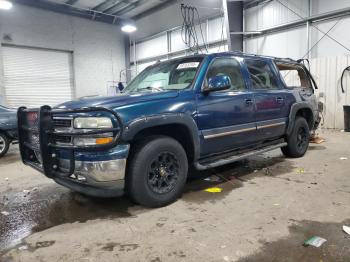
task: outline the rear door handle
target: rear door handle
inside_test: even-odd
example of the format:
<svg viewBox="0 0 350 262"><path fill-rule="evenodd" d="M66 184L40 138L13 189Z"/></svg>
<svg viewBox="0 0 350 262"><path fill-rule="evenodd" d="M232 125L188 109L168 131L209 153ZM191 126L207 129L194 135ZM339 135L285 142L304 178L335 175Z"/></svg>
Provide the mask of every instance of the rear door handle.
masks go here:
<svg viewBox="0 0 350 262"><path fill-rule="evenodd" d="M277 97L276 99L277 103L283 103L284 99L281 97Z"/></svg>
<svg viewBox="0 0 350 262"><path fill-rule="evenodd" d="M245 102L247 106L249 106L253 104L253 100L251 99L246 99Z"/></svg>

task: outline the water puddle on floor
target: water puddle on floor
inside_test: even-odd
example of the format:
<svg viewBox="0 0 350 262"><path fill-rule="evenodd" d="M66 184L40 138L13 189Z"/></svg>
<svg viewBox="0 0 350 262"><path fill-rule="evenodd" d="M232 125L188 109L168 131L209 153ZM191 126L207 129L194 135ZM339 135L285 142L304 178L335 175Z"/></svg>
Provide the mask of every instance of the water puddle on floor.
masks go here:
<svg viewBox="0 0 350 262"><path fill-rule="evenodd" d="M0 213L0 251L10 248L20 243L22 239L35 232L41 231L45 229L65 223L84 222L95 219L126 217L131 216L127 209L133 205L127 198L102 199L87 197L77 193L72 192L65 188L57 185L51 185L41 188L35 188L18 193L13 193L9 192L1 195L0 202L0 209L3 213Z"/></svg>
<svg viewBox="0 0 350 262"><path fill-rule="evenodd" d="M263 240L260 240L262 247L257 253L238 260L238 262L250 262L257 261L261 262L282 261L288 262L297 261L306 261L327 262L331 261L344 262L350 261L350 236L342 231L342 225L350 225L350 219L349 219L340 223L324 223L312 221L301 221L289 220L293 224L289 226L290 235L286 237L273 242L267 242ZM317 248L312 246L303 246L304 241L314 236L318 236L326 239L327 240L322 246Z"/></svg>
<svg viewBox="0 0 350 262"><path fill-rule="evenodd" d="M73 192L65 188L55 184L51 184L38 188L33 188L19 192L6 192L0 194L0 238L0 253L21 243L23 239L33 233L41 231L61 224L78 222L82 223L89 220L100 219L114 219L128 217L141 212L146 212L150 210L135 205L125 197L108 199L103 199L88 197ZM185 188L185 192L182 197L182 201L189 201L195 203L200 203L204 201L216 201L222 199L231 191L244 185L244 183L254 183L253 178L264 175L275 177L289 172L294 168L289 161L282 157L276 157L256 156L246 161L242 161L229 165L204 172L191 172L191 176ZM219 193L209 193L204 191L204 189L218 186L223 190ZM132 215L130 212L130 207L132 207Z"/></svg>

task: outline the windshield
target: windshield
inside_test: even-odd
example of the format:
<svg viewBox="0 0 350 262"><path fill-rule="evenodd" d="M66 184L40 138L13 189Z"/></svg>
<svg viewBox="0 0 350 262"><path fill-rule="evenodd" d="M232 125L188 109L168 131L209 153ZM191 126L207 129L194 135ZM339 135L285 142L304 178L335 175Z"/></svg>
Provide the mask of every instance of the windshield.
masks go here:
<svg viewBox="0 0 350 262"><path fill-rule="evenodd" d="M194 80L198 69L203 58L199 57L189 58L158 63L154 65L147 68L138 75L122 92L156 92L170 90L182 90L189 87Z"/></svg>

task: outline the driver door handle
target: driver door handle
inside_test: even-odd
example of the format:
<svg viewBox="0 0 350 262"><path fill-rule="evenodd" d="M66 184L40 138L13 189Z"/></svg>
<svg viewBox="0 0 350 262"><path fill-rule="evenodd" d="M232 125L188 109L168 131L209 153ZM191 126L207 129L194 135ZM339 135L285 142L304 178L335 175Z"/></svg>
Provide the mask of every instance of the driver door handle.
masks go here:
<svg viewBox="0 0 350 262"><path fill-rule="evenodd" d="M251 99L245 99L245 102L247 106L251 106L253 104L253 100Z"/></svg>

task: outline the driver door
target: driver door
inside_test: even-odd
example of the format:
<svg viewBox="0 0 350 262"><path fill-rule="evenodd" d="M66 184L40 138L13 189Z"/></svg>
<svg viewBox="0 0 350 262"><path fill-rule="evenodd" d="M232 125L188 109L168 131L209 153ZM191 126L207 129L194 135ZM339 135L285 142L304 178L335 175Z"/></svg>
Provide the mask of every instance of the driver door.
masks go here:
<svg viewBox="0 0 350 262"><path fill-rule="evenodd" d="M203 85L207 85L211 78L215 76L224 75L230 77L231 83L231 88L227 90L204 93L197 94L197 123L201 133L201 157L245 147L253 143L256 138L256 124L254 118L254 100L253 95L247 87L242 70L242 62L240 58L228 57L221 57L213 60L209 66Z"/></svg>

